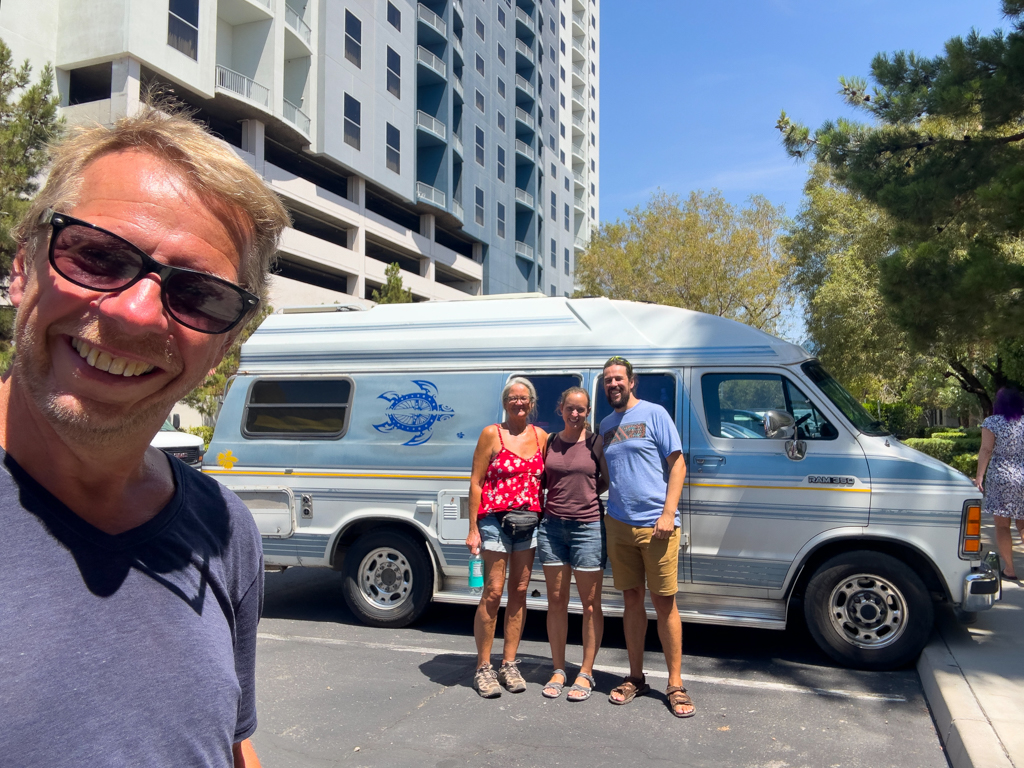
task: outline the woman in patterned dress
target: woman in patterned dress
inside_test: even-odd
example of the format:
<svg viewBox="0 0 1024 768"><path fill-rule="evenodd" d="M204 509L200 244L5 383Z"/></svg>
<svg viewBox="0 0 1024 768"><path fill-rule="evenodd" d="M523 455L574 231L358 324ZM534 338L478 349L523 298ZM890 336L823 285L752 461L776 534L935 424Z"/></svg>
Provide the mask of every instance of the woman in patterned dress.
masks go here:
<svg viewBox="0 0 1024 768"><path fill-rule="evenodd" d="M1004 387L997 392L992 415L982 422L982 440L975 483L984 494L983 510L994 516L997 548L1003 564L1000 576L1006 579L1017 581L1013 558L1010 520L1013 519L1020 534L1024 539L1024 417L1024 397L1015 389Z"/></svg>
<svg viewBox="0 0 1024 768"><path fill-rule="evenodd" d="M482 553L484 564L484 586L474 622L474 633L478 654L474 687L483 698L501 696L501 686L514 693L525 691L526 685L518 669L516 656L526 612L525 605L537 540L536 522L529 531L510 534L502 523L508 513L541 515L540 488L547 433L528 423L536 408L537 394L529 379L517 377L509 381L500 396L507 420L486 427L479 438L473 459L469 502L470 528L466 544L472 554ZM507 572L509 585L504 626L503 662L496 674L491 664L491 653L499 609Z"/></svg>

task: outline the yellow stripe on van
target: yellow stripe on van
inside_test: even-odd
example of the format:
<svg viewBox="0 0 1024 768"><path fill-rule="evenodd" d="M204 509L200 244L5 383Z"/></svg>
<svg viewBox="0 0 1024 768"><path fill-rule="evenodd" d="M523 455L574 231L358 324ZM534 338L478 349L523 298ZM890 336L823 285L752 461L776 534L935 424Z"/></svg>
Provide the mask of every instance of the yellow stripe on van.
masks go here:
<svg viewBox="0 0 1024 768"><path fill-rule="evenodd" d="M864 489L829 487L790 486L751 485L696 483L690 483L691 487L720 488L766 489L773 490L825 491L840 492L849 492L870 493L870 489Z"/></svg>
<svg viewBox="0 0 1024 768"><path fill-rule="evenodd" d="M406 479L429 480L445 480L468 481L470 476L394 474L372 473L341 473L319 472L301 472L228 470L217 468L209 468L203 467L203 474L220 475L299 477L347 478L358 479Z"/></svg>

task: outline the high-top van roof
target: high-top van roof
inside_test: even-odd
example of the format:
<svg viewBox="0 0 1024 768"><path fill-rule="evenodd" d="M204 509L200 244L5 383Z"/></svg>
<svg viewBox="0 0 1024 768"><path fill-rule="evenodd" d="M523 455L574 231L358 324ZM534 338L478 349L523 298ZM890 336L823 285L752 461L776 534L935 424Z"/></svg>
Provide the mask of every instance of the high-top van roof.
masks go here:
<svg viewBox="0 0 1024 768"><path fill-rule="evenodd" d="M789 364L809 359L810 355L800 347L733 320L673 307L601 298L570 299L533 297L410 304L380 305L364 311L334 311L328 306L271 314L241 349L240 373L331 373L429 367L434 370L491 368L600 367L611 355L623 355L636 365L724 364L737 365L757 363Z"/></svg>

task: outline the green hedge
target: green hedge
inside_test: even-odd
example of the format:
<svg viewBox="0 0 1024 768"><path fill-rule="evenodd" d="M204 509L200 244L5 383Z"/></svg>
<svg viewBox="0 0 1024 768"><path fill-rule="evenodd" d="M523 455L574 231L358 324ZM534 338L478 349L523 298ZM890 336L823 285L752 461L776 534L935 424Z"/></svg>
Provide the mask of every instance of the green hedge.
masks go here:
<svg viewBox="0 0 1024 768"><path fill-rule="evenodd" d="M962 472L970 477L976 477L978 465L978 453L969 454L965 453L954 456L950 463L952 467Z"/></svg>
<svg viewBox="0 0 1024 768"><path fill-rule="evenodd" d="M184 431L202 438L204 442L204 450L208 449L210 443L212 439L214 428L207 426L198 426L194 427L190 427L185 430Z"/></svg>
<svg viewBox="0 0 1024 768"><path fill-rule="evenodd" d="M908 438L902 442L908 446L924 453L948 464L952 461L954 454L954 441L934 438Z"/></svg>
<svg viewBox="0 0 1024 768"><path fill-rule="evenodd" d="M971 477L976 476L978 456L981 444L980 429L962 429L936 428L928 438L913 438L903 441L906 445L946 463Z"/></svg>

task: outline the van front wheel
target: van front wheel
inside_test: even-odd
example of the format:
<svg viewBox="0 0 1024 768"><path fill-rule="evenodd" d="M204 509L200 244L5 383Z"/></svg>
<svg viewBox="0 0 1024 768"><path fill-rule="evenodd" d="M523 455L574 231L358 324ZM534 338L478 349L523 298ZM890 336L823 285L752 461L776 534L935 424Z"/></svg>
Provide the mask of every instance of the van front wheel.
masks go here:
<svg viewBox="0 0 1024 768"><path fill-rule="evenodd" d="M346 603L362 622L371 626L391 628L405 627L419 617L428 605L432 592L433 574L429 559L421 544L411 535L400 530L388 529L363 535L352 545L345 557L343 590Z"/></svg>
<svg viewBox="0 0 1024 768"><path fill-rule="evenodd" d="M805 618L812 635L820 647L833 658L844 665L863 669L884 670L903 666L917 657L930 635L934 618L933 606L927 589L915 572L896 558L876 552L856 551L836 556L822 564L808 582L804 603Z"/></svg>

